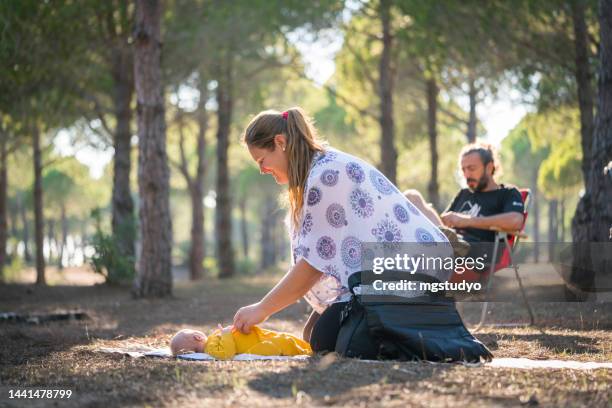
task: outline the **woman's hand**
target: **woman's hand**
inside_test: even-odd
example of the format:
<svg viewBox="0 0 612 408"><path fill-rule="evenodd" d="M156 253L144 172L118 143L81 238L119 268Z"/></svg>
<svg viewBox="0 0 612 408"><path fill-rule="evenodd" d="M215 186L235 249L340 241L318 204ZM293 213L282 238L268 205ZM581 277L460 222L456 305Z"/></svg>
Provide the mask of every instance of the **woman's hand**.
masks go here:
<svg viewBox="0 0 612 408"><path fill-rule="evenodd" d="M234 317L233 324L234 328L245 334L249 334L252 326L256 325L265 321L268 317L263 308L261 302L258 302L251 305L240 308L236 313Z"/></svg>
<svg viewBox="0 0 612 408"><path fill-rule="evenodd" d="M260 302L239 309L235 315L233 324L236 329L243 333L249 334L251 327L264 321L271 315L294 303L312 288L315 283L321 278L322 273L313 267L302 258Z"/></svg>

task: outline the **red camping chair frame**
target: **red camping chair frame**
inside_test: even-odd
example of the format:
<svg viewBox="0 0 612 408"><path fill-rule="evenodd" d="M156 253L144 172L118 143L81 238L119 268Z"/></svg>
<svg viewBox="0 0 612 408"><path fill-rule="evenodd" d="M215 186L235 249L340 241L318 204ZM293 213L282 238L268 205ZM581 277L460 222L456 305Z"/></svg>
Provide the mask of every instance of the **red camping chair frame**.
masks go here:
<svg viewBox="0 0 612 408"><path fill-rule="evenodd" d="M531 199L531 193L529 189L519 189L524 205L523 222L519 231L509 231L493 228L496 232L491 265L489 271L483 275L472 271L467 271L466 276L462 276L463 280L471 281L475 280L482 281L484 278L485 291L484 289L485 296L489 292L492 285L494 273L502 269L509 267L513 267L521 293L524 302L530 317L530 325L534 325L535 321L533 312L526 295L518 269L518 265L513 261L513 256L520 239L525 238L524 231L527 219L529 206ZM480 320L474 330L480 329L484 324L486 317L489 301L483 303ZM499 260L497 260L498 252L500 243L505 246Z"/></svg>

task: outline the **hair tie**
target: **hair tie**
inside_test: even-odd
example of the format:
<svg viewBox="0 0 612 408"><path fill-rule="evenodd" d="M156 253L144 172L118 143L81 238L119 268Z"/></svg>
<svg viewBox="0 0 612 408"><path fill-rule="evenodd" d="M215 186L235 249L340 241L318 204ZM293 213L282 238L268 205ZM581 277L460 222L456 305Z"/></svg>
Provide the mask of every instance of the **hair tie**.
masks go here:
<svg viewBox="0 0 612 408"><path fill-rule="evenodd" d="M287 111L283 111L285 112L282 112L282 116L284 120L285 119L286 120L288 116L288 112Z"/></svg>

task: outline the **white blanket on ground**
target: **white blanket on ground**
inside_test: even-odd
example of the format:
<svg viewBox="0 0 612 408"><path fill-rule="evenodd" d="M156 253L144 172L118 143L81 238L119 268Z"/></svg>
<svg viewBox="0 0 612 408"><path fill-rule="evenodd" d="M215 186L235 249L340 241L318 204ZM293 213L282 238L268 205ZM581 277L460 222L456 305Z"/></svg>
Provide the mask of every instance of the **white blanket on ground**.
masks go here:
<svg viewBox="0 0 612 408"><path fill-rule="evenodd" d="M411 364L427 364L436 365L459 364L467 367L476 368L482 367L505 368L528 369L570 369L581 370L604 369L612 369L612 362L584 362L569 360L534 360L526 358L493 358L492 362L480 363L469 363L465 362L443 363L426 361L414 362ZM374 360L357 360L363 363L381 363L384 361ZM401 372L405 369L398 368Z"/></svg>
<svg viewBox="0 0 612 408"><path fill-rule="evenodd" d="M525 358L494 358L491 362L471 364L466 362L464 366L475 367L512 368L523 369L574 369L579 370L602 369L612 369L612 362L586 362L567 360L536 360ZM146 346L136 345L118 348L103 347L96 350L100 352L127 355L135 358L148 357L171 358L173 357L169 349L165 348L154 348ZM250 354L238 354L232 360L237 361L270 360L305 360L310 357L306 355L290 356L265 356ZM204 353L191 353L177 356L178 359L196 361L214 361L216 358ZM382 361L372 360L359 360L362 362L380 363Z"/></svg>
<svg viewBox="0 0 612 408"><path fill-rule="evenodd" d="M154 348L146 346L128 346L126 347L116 348L102 347L97 350L104 353L127 355L134 358L147 357L174 358L168 348ZM288 356L266 356L250 354L238 354L232 360L237 361L268 360L303 360L310 357L306 355ZM177 359L197 361L213 361L217 359L205 353L190 353L177 356Z"/></svg>
<svg viewBox="0 0 612 408"><path fill-rule="evenodd" d="M560 369L572 369L585 370L603 368L612 369L612 362L585 362L561 360L535 360L524 358L495 358L489 363L484 364L490 367L511 368L532 369L537 368Z"/></svg>

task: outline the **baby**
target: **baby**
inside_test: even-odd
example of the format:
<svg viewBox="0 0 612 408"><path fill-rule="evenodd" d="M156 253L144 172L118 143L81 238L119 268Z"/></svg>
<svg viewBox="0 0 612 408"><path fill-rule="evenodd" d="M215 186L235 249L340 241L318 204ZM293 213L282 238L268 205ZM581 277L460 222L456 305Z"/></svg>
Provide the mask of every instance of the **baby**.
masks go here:
<svg viewBox="0 0 612 408"><path fill-rule="evenodd" d="M271 331L254 326L249 334L244 334L230 326L223 328L219 327L208 337L198 330L184 329L179 331L172 338L170 344L171 351L174 356L191 352L206 353L217 359L224 360L232 359L235 355L244 353L268 356L279 356L312 355L312 350L308 343L287 333Z"/></svg>

